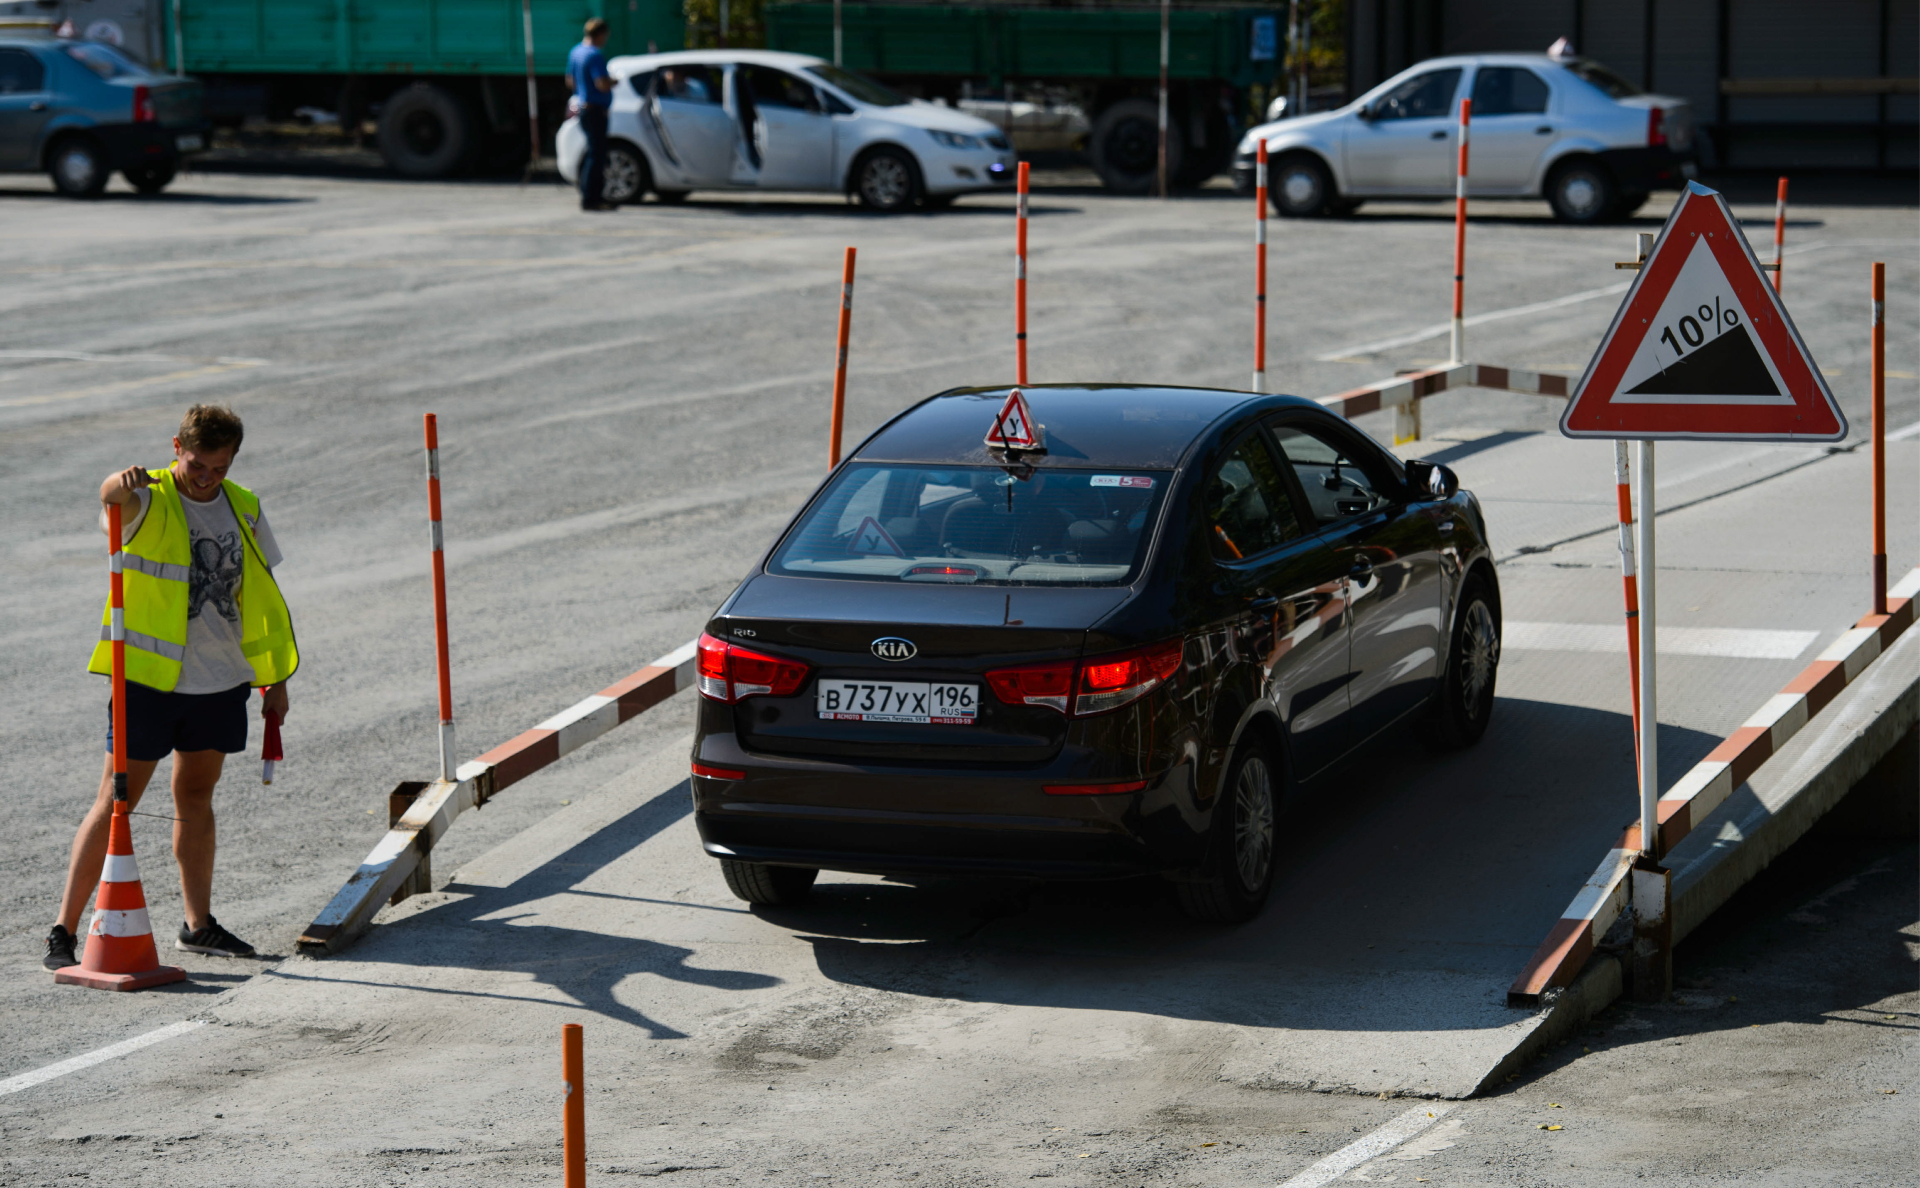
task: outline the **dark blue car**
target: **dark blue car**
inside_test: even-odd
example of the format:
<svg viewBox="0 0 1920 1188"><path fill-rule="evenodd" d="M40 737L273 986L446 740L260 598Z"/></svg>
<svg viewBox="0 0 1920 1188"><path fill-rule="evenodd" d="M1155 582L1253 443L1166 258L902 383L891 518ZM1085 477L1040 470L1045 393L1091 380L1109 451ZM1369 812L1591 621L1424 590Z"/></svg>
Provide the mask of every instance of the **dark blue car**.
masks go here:
<svg viewBox="0 0 1920 1188"><path fill-rule="evenodd" d="M206 149L209 133L198 82L151 71L108 44L28 34L0 34L0 172L46 172L61 193L84 198L100 194L113 171L120 171L140 194L156 194L172 181L184 156Z"/></svg>
<svg viewBox="0 0 1920 1188"><path fill-rule="evenodd" d="M881 428L832 473L764 558L708 622L697 660L701 699L691 772L697 830L736 895L754 904L803 897L820 869L887 874L941 872L1074 879L1160 874L1195 918L1240 921L1259 912L1274 878L1279 819L1292 800L1341 794L1341 765L1405 723L1442 748L1478 742L1491 716L1500 644L1500 594L1480 505L1443 465L1403 461L1307 399L1210 390L1106 385L1028 387L1033 448L999 448L982 440L997 423L1028 421L1004 389L958 389L919 403Z"/></svg>

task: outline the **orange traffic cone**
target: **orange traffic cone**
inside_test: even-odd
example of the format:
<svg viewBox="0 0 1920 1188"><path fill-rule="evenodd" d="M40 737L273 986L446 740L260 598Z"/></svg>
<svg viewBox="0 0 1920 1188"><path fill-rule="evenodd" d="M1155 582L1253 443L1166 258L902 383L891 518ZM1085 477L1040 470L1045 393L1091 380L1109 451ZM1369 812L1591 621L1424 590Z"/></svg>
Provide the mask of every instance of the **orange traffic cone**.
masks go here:
<svg viewBox="0 0 1920 1188"><path fill-rule="evenodd" d="M186 979L184 969L160 965L133 850L127 805L123 800L115 804L110 825L109 847L81 964L56 971L55 982L119 991L136 990Z"/></svg>

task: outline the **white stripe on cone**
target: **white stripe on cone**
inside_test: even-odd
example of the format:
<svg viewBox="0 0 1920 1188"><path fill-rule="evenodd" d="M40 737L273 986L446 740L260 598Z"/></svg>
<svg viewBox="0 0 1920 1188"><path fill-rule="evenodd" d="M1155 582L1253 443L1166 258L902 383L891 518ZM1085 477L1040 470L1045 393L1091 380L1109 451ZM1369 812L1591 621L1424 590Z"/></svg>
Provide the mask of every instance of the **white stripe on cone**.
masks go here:
<svg viewBox="0 0 1920 1188"><path fill-rule="evenodd" d="M89 929L89 936L136 937L151 934L152 930L146 908L129 910L95 911Z"/></svg>
<svg viewBox="0 0 1920 1188"><path fill-rule="evenodd" d="M107 883L119 883L138 882L140 878L135 857L131 854L120 855L108 854L106 858L100 881Z"/></svg>

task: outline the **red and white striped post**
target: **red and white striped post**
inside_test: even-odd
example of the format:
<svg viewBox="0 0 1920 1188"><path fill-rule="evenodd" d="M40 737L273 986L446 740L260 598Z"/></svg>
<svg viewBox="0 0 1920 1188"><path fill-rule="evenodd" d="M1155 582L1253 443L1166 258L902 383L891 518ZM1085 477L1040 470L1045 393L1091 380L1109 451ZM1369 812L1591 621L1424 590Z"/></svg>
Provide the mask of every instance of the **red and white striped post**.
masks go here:
<svg viewBox="0 0 1920 1188"><path fill-rule="evenodd" d="M441 780L454 781L456 765L453 712L451 695L445 572L436 415L428 412L424 418L430 519L439 710L440 717L439 740Z"/></svg>
<svg viewBox="0 0 1920 1188"><path fill-rule="evenodd" d="M110 592L109 631L111 658L111 710L113 774L112 779L114 810L116 814L128 811L128 788L126 738L127 723L126 712L125 640L122 532L122 506L116 503L108 503Z"/></svg>
<svg viewBox="0 0 1920 1188"><path fill-rule="evenodd" d="M1016 382L1023 387L1028 383L1027 300L1027 250L1029 207L1029 163L1021 161L1017 170L1017 209L1015 285L1016 343Z"/></svg>
<svg viewBox="0 0 1920 1188"><path fill-rule="evenodd" d="M1784 219L1788 193L1788 177L1782 176L1777 180L1776 213L1774 231L1773 286L1777 294L1781 291L1782 281L1781 267L1782 263L1784 232Z"/></svg>
<svg viewBox="0 0 1920 1188"><path fill-rule="evenodd" d="M1885 363L1885 334L1884 317L1885 265L1881 261L1872 264L1870 349L1871 353L1871 396L1873 509L1872 608L1874 614L1883 615L1887 613Z"/></svg>
<svg viewBox="0 0 1920 1188"><path fill-rule="evenodd" d="M1266 382L1267 312L1267 223L1268 149L1264 138L1257 147L1255 196L1257 205L1255 236L1256 257L1255 274L1255 360L1251 389L1255 393L1265 392Z"/></svg>
<svg viewBox="0 0 1920 1188"><path fill-rule="evenodd" d="M562 1027L563 1067L563 1188L586 1188L585 1147L583 1026L569 1023Z"/></svg>
<svg viewBox="0 0 1920 1188"><path fill-rule="evenodd" d="M1459 105L1453 281L1453 297L1451 331L1451 362L1457 364L1464 361L1463 293L1467 198L1469 167L1469 139L1471 99L1462 99Z"/></svg>
<svg viewBox="0 0 1920 1188"><path fill-rule="evenodd" d="M1629 443L1623 439L1614 442L1619 534L1619 549L1621 557L1633 720L1636 742L1636 758L1638 753L1639 693L1640 678L1638 629L1639 606L1635 560L1633 502L1630 488L1631 472Z"/></svg>
<svg viewBox="0 0 1920 1188"><path fill-rule="evenodd" d="M830 439L830 470L837 466L841 453L852 300L857 249L849 245L845 250L838 325L836 366L833 388Z"/></svg>

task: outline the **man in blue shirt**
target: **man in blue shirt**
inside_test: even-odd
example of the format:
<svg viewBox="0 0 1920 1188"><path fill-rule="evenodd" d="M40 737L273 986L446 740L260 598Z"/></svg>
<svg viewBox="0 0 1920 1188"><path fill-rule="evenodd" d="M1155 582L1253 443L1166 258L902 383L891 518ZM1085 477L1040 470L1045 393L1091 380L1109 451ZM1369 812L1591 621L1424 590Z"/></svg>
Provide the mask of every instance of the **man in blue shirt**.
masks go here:
<svg viewBox="0 0 1920 1188"><path fill-rule="evenodd" d="M570 51L566 78L577 100L579 124L587 139L587 150L578 175L582 210L601 211L614 209L603 197L608 119L614 85L607 68L607 60L602 48L610 35L607 20L596 17L586 22L583 41Z"/></svg>

